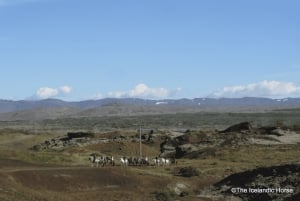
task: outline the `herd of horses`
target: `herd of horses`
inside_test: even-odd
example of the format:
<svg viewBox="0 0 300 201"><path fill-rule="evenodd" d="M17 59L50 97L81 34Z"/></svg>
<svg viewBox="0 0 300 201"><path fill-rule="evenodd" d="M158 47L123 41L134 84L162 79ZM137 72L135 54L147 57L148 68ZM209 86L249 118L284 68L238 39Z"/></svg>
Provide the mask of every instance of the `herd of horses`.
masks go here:
<svg viewBox="0 0 300 201"><path fill-rule="evenodd" d="M131 157L121 156L119 162L120 166L124 167L129 166L156 166L154 167L163 166L168 166L172 163L176 164L175 160L174 159L172 160L168 158L162 157L155 157L150 159L147 157ZM113 156L99 155L94 153L89 156L89 161L91 162L91 166L94 167L94 166L98 167L111 166L115 166L116 164L115 158Z"/></svg>

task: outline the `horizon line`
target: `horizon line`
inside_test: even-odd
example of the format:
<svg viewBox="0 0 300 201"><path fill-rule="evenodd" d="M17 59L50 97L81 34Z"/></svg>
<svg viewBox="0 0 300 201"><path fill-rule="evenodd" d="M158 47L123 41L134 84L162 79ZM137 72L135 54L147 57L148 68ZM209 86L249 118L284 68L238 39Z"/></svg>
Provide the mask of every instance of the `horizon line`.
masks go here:
<svg viewBox="0 0 300 201"><path fill-rule="evenodd" d="M45 101L49 100L53 100L67 102L76 102L93 101L97 101L110 99L119 100L131 99L132 100L136 99L140 100L157 101L176 100L181 100L186 99L186 100L205 99L216 99L214 100L223 99L244 99L248 98L265 99L275 100L294 99L300 99L300 97L290 97L274 98L270 97L252 96L245 96L243 97L203 97L187 98L183 97L181 98L174 98L154 99L149 98L133 97L124 97L120 98L114 97L108 97L97 99L93 99L73 100L66 100L58 98L54 98L36 99L15 99L17 100L9 99L4 99L0 98L0 101L11 101L16 102L20 101L33 102Z"/></svg>

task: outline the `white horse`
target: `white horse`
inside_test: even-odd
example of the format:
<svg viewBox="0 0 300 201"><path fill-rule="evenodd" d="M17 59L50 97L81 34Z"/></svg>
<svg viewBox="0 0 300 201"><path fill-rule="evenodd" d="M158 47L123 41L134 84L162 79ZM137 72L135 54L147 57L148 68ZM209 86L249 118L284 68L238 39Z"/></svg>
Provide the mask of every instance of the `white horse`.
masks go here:
<svg viewBox="0 0 300 201"><path fill-rule="evenodd" d="M145 157L144 160L144 165L148 165L147 166L149 165L149 161L148 157Z"/></svg>
<svg viewBox="0 0 300 201"><path fill-rule="evenodd" d="M92 164L91 164L92 168L94 165L93 164L96 163L96 166L99 167L99 163L101 162L101 157L97 157L96 154L92 154L89 156L89 160L90 160Z"/></svg>
<svg viewBox="0 0 300 201"><path fill-rule="evenodd" d="M171 160L170 159L166 159L166 164L168 167L171 163Z"/></svg>
<svg viewBox="0 0 300 201"><path fill-rule="evenodd" d="M169 166L170 164L170 159L165 158L161 158L161 163L162 161L163 166Z"/></svg>
<svg viewBox="0 0 300 201"><path fill-rule="evenodd" d="M155 157L153 160L154 166L157 167L161 165L165 166L169 166L171 163L170 159L166 158L161 158Z"/></svg>
<svg viewBox="0 0 300 201"><path fill-rule="evenodd" d="M95 163L97 167L102 166L102 167L108 165L114 166L115 165L114 158L113 156L106 156L101 155L99 156L98 154L94 153L89 156L89 160L90 160L92 164L90 165L93 167Z"/></svg>
<svg viewBox="0 0 300 201"><path fill-rule="evenodd" d="M120 161L122 168L124 165L124 167L128 166L128 159L126 157L122 157L121 156Z"/></svg>
<svg viewBox="0 0 300 201"><path fill-rule="evenodd" d="M114 166L115 166L114 158L115 157L111 156L111 165Z"/></svg>
<svg viewBox="0 0 300 201"><path fill-rule="evenodd" d="M96 157L94 161L97 165L97 167L99 167L99 163L101 165L100 163L104 162L103 161L100 157Z"/></svg>
<svg viewBox="0 0 300 201"><path fill-rule="evenodd" d="M158 167L160 164L160 159L158 157L154 157L156 158L153 158L153 162L155 167Z"/></svg>
<svg viewBox="0 0 300 201"><path fill-rule="evenodd" d="M109 165L114 166L114 157L112 156L103 156L102 158L103 162L103 166L105 166Z"/></svg>
<svg viewBox="0 0 300 201"><path fill-rule="evenodd" d="M149 165L148 157L139 157L137 160L137 164L141 166Z"/></svg>

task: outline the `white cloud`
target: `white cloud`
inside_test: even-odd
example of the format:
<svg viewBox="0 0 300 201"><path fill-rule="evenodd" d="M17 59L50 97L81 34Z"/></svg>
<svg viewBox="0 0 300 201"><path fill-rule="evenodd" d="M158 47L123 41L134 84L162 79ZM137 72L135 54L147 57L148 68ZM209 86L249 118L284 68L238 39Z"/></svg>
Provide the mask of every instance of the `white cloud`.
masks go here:
<svg viewBox="0 0 300 201"><path fill-rule="evenodd" d="M298 86L291 82L286 82L272 81L264 80L264 81L256 83L252 83L247 85L234 86L224 87L224 88L213 93L212 96L217 97L227 97L231 98L246 97L268 97L273 98L277 97L298 96L300 95L300 86Z"/></svg>
<svg viewBox="0 0 300 201"><path fill-rule="evenodd" d="M58 89L60 89L60 93L61 92L64 94L68 94L72 92L72 88L68 86L63 86Z"/></svg>
<svg viewBox="0 0 300 201"><path fill-rule="evenodd" d="M43 99L52 98L60 96L66 95L72 92L72 88L68 86L62 86L58 88L42 87L38 89L34 97L38 99Z"/></svg>
<svg viewBox="0 0 300 201"><path fill-rule="evenodd" d="M45 99L57 96L58 94L58 90L53 88L46 87L42 87L38 89L36 93L36 97L40 99Z"/></svg>
<svg viewBox="0 0 300 201"><path fill-rule="evenodd" d="M145 84L142 83L137 85L132 89L127 91L120 91L110 92L108 93L108 97L121 98L157 98L159 99L171 97L175 96L181 89L180 88L173 90L169 90L165 88L151 88L149 87Z"/></svg>

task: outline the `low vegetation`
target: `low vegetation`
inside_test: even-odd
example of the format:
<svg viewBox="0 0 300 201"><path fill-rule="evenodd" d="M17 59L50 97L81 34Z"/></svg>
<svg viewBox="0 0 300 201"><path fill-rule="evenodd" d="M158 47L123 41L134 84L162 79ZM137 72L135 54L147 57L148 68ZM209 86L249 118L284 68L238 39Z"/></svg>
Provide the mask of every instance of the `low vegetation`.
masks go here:
<svg viewBox="0 0 300 201"><path fill-rule="evenodd" d="M199 172L197 168L190 166L188 167L184 167L179 170L178 174L179 176L188 177L199 176Z"/></svg>
<svg viewBox="0 0 300 201"><path fill-rule="evenodd" d="M96 200L143 200L148 201L159 200L198 200L202 201L213 200L208 197L202 198L197 197L203 190L231 175L257 168L300 163L300 146L296 143L283 143L281 134L262 135L255 129L269 126L292 132L292 136L299 135L300 116L298 112L288 111L277 111L270 113L238 113L181 114L134 117L104 117L43 120L32 122L21 121L9 122L0 122L0 196L0 200L22 200L26 201L41 200L47 201ZM162 144L167 140L176 141L177 150L167 146L170 150L181 151L182 155L176 158L176 163L166 167L155 167L151 165L143 167L137 166L121 167L119 159L122 156L135 156L139 155L138 127L137 122L142 122L145 127L153 129L152 135L144 134L142 148L143 154L151 159L161 154ZM37 145L42 145L53 138L56 144L58 139L65 139L69 132L84 132L93 133L89 138L94 139L113 139L107 143L83 143L79 140L57 149L31 149ZM91 153L97 153L116 156L116 166L110 167L92 168L88 158ZM251 131L231 131L222 133L226 128L237 123L247 121L251 123ZM173 128L188 128L189 132L183 134L173 131ZM254 140L261 140L270 144L258 143ZM184 186L185 189L179 191L177 186ZM199 150L194 151L195 145Z"/></svg>

